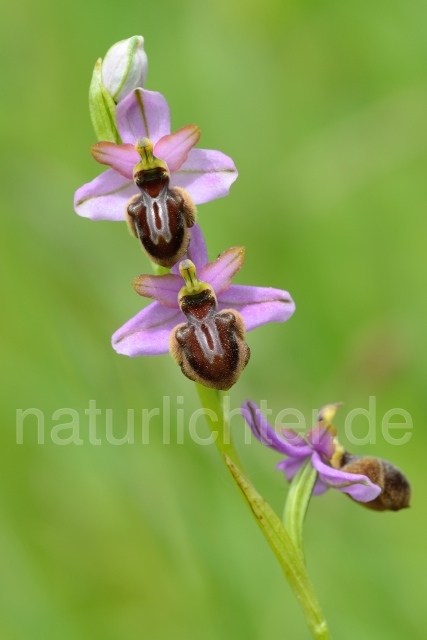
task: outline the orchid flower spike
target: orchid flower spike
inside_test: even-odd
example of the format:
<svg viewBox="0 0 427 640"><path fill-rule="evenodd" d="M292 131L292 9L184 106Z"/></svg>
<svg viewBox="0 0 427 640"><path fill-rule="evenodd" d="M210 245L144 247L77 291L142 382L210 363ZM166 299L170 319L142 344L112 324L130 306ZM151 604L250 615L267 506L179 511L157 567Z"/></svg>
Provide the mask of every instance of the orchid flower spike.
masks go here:
<svg viewBox="0 0 427 640"><path fill-rule="evenodd" d="M278 463L277 468L283 471L289 482L308 459L318 474L317 479L312 495L320 495L331 487L347 494L356 501L371 509L378 510L392 510L396 511L409 506L411 491L409 483L403 473L389 462L374 457L353 456L345 451L337 438L337 430L331 422L340 404L327 405L319 413L317 425L306 434L305 439L291 429L281 429L279 433L268 423L255 403L249 400L242 405L242 414L257 439L263 444L288 457Z"/></svg>

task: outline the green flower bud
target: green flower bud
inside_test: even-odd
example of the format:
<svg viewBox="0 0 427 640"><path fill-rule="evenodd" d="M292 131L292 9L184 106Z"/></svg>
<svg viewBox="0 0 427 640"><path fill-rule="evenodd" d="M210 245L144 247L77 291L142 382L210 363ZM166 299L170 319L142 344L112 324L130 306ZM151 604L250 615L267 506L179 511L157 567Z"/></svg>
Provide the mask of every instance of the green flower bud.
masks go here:
<svg viewBox="0 0 427 640"><path fill-rule="evenodd" d="M144 40L142 36L134 36L128 39L118 42L109 49L104 59L99 58L96 62L90 87L89 98L90 116L98 141L111 142L120 144L121 140L117 130L116 119L116 104L130 93L133 89L143 86L147 72L147 57L143 48Z"/></svg>
<svg viewBox="0 0 427 640"><path fill-rule="evenodd" d="M133 89L144 86L146 78L148 65L147 56L144 50L144 38L141 36L133 36L131 38L115 43L108 51L102 63L101 75L103 84L113 99L116 104L128 95Z"/></svg>

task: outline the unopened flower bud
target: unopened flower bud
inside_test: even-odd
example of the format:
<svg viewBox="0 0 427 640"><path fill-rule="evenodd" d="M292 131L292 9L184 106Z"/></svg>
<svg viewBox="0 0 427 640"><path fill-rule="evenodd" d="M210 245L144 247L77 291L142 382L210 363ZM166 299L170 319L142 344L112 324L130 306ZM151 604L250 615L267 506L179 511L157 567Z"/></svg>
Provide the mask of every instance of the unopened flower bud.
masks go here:
<svg viewBox="0 0 427 640"><path fill-rule="evenodd" d="M359 474L367 476L373 483L379 486L382 490L378 497L369 502L360 503L369 508L375 510L382 511L387 510L396 511L409 506L411 495L411 488L407 479L401 471L389 462L378 458L353 456L347 453L343 457L341 470L350 473Z"/></svg>
<svg viewBox="0 0 427 640"><path fill-rule="evenodd" d="M118 42L109 49L104 59L98 58L94 68L89 93L89 103L91 119L98 141L119 143L121 142L116 123L116 104L135 89L143 86L147 73L147 57L143 48L144 40L142 36L134 36L128 39Z"/></svg>
<svg viewBox="0 0 427 640"><path fill-rule="evenodd" d="M103 84L113 99L115 103L119 102L129 94L133 90L139 87L143 87L146 79L148 63L146 54L144 50L144 39L141 35L132 37L115 43L108 51L102 62L101 75Z"/></svg>

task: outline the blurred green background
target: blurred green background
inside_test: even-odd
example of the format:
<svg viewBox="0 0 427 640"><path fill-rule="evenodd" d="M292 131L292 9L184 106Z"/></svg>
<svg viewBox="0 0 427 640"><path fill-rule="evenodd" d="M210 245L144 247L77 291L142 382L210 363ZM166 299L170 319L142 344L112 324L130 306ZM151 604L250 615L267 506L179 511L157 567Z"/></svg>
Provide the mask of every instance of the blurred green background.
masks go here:
<svg viewBox="0 0 427 640"><path fill-rule="evenodd" d="M177 446L175 424L171 425L171 444L162 444L162 418L153 418L149 445L135 444L114 447L105 441L105 409L113 409L114 436L124 436L127 410L161 407L163 395L183 396L186 419L198 406L194 389L168 357L129 360L110 349L110 334L142 307L130 281L149 266L124 224L86 221L73 214L74 189L101 172L88 153L93 139L86 96L94 62L116 41L135 34L144 34L149 61L148 88L163 92L171 105L174 130L192 121L202 128L201 147L220 149L233 157L241 174L229 197L199 207L199 220L207 236L211 257L236 244L247 246L246 264L236 282L288 288L297 303L297 312L287 325L267 325L248 335L252 360L230 395L233 409L247 397L267 400L273 411L295 406L309 419L312 409L340 399L346 403L335 423L343 428L345 413L376 396L378 425L387 410L400 406L412 414L413 438L403 447L387 444L378 427L376 443L356 449L393 460L412 479L413 508L399 513L372 513L334 491L314 500L308 515L305 540L309 570L335 638L375 640L425 637L426 545L425 471L427 358L425 248L426 244L427 98L427 17L425 3L414 0L339 2L227 0L170 2L101 1L64 3L19 1L3 5L0 119L3 155L1 192L2 351L0 529L1 597L0 636L2 640L228 639L309 638L304 620L271 552L213 448L197 446L189 437ZM288 487L274 467L279 456L255 443L245 447L243 421L233 417L234 430L250 479L280 513ZM51 442L52 414L62 407L79 412L83 445L56 446ZM35 420L28 418L22 446L15 443L15 410L36 407L45 415L46 443L37 445ZM91 398L103 412L97 421L101 446L89 445L86 409ZM366 421L355 421L355 433L366 434Z"/></svg>

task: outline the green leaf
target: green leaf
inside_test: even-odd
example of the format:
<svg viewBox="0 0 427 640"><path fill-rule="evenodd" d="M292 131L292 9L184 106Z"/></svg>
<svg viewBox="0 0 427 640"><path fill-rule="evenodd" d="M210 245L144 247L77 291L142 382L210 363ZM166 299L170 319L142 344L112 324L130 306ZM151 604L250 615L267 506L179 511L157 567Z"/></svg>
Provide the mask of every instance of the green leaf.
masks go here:
<svg viewBox="0 0 427 640"><path fill-rule="evenodd" d="M314 638L321 640L330 640L330 635L324 617L307 573L302 553L296 545L276 514L266 500L261 496L229 457L223 453L225 461L235 481L239 487L252 511L266 539L280 563L286 577L303 610L309 627Z"/></svg>
<svg viewBox="0 0 427 640"><path fill-rule="evenodd" d="M301 467L293 479L290 486L285 506L283 520L284 525L295 545L302 551L303 525L305 517L317 476L317 472L313 467L309 458Z"/></svg>
<svg viewBox="0 0 427 640"><path fill-rule="evenodd" d="M121 142L116 123L116 106L113 99L104 86L102 82L101 71L102 60L99 58L95 65L90 86L89 95L89 105L90 115L92 122L98 141L104 141L117 143Z"/></svg>

